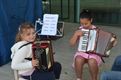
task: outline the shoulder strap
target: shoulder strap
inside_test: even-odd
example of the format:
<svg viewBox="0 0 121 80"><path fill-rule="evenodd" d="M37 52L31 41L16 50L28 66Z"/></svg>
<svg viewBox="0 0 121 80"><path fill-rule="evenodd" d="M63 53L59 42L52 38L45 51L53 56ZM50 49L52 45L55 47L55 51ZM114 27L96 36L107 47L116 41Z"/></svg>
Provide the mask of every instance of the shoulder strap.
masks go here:
<svg viewBox="0 0 121 80"><path fill-rule="evenodd" d="M20 49L25 46L29 44L32 44L32 42L27 42L29 43L24 44L17 49ZM28 57L24 59L31 61L33 59Z"/></svg>
<svg viewBox="0 0 121 80"><path fill-rule="evenodd" d="M24 44L17 49L20 49L25 46L29 44L32 44L32 42L27 42L29 43Z"/></svg>

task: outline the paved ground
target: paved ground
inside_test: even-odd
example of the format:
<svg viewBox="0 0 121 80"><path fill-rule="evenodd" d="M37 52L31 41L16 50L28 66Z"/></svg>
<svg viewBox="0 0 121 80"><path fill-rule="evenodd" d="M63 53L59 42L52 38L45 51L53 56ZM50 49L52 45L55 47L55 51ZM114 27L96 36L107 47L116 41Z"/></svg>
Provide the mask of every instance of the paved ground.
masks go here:
<svg viewBox="0 0 121 80"><path fill-rule="evenodd" d="M55 56L55 60L61 63L63 68L62 71L61 77L60 80L75 80L75 74L71 65L72 65L72 63L74 52L75 52L77 47L76 46L74 47L70 47L69 44L69 40L74 31L75 30L76 30L79 25L80 24L70 23L65 23L64 33L64 37L58 40L54 41L53 42L54 49L56 53ZM107 63L102 63L102 65L100 67L100 73L104 71L106 71L110 70L112 64L114 60L117 55L120 55L121 51L121 27L115 26L111 27L113 26L99 26L102 28L108 31L112 32L116 34L118 38L118 43L116 47L112 49L110 57L105 59L105 62ZM14 80L13 73L10 67L10 63L9 63L1 67L0 68L0 80ZM85 65L84 67L84 71L83 72L84 80L89 80L89 77L88 66Z"/></svg>

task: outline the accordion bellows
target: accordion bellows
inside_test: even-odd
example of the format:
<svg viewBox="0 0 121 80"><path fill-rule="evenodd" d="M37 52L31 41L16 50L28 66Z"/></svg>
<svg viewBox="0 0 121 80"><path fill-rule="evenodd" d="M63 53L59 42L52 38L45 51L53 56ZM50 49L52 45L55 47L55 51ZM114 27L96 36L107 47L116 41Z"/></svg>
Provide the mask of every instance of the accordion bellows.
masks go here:
<svg viewBox="0 0 121 80"><path fill-rule="evenodd" d="M34 42L32 46L33 54L33 58L38 60L39 62L39 66L35 67L38 69L42 70L47 71L53 66L54 62L53 53L52 48L51 41L47 40L43 41L38 41Z"/></svg>
<svg viewBox="0 0 121 80"><path fill-rule="evenodd" d="M116 36L112 33L102 30L98 28L94 28L96 29L81 29L82 33L83 31L83 36L80 37L79 42L78 51L80 51L88 53L94 53L101 56L105 57L109 56L110 49L112 48L114 43L116 39Z"/></svg>

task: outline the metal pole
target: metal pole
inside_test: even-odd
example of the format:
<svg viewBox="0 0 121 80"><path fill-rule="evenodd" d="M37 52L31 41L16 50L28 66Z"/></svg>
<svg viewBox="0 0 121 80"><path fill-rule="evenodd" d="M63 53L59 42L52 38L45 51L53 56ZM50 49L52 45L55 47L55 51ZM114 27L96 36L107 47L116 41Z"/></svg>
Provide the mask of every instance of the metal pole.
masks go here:
<svg viewBox="0 0 121 80"><path fill-rule="evenodd" d="M64 19L70 19L70 0L68 0L68 4L66 5L68 5L67 9L68 13L67 17L62 16L65 14L63 14L63 10L64 6L63 8L63 2L65 1L61 0L61 17L62 21Z"/></svg>
<svg viewBox="0 0 121 80"><path fill-rule="evenodd" d="M80 0L75 0L75 5L74 3L75 7L75 22L79 22L80 9Z"/></svg>
<svg viewBox="0 0 121 80"><path fill-rule="evenodd" d="M52 12L51 9L51 5L52 7L51 3L52 5L51 0L49 0L49 3L50 13Z"/></svg>
<svg viewBox="0 0 121 80"><path fill-rule="evenodd" d="M63 19L63 1L61 0L61 19Z"/></svg>

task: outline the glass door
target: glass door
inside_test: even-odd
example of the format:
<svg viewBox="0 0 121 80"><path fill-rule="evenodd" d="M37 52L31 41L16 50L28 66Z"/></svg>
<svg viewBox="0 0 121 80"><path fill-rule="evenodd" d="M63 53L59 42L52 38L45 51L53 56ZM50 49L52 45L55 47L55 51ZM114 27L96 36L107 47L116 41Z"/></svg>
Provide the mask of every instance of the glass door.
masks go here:
<svg viewBox="0 0 121 80"><path fill-rule="evenodd" d="M46 13L59 14L59 19L64 21L73 22L74 20L73 21L74 17L74 4L73 0L43 0L43 12Z"/></svg>

